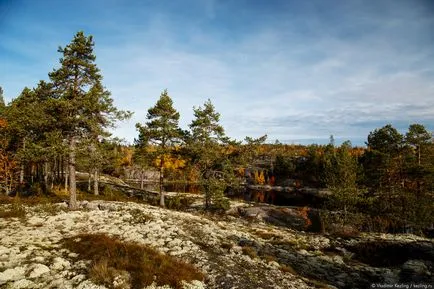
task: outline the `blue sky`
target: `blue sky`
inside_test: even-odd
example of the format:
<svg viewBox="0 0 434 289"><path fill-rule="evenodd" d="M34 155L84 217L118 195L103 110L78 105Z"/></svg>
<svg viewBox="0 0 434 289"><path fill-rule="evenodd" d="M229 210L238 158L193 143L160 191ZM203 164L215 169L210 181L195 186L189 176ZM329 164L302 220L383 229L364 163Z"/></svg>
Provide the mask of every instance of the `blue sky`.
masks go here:
<svg viewBox="0 0 434 289"><path fill-rule="evenodd" d="M151 1L115 0L71 1L0 0L0 85L4 90L7 102L17 96L25 86L33 87L54 68L58 67L58 46L66 46L78 30L94 36L96 61L104 77L103 84L111 91L117 107L135 112L132 119L119 124L113 134L131 142L137 135L134 124L145 121L147 109L155 103L163 89L167 88L175 106L181 113L180 125L186 129L193 116L192 107L201 105L210 97L220 115L228 136L240 139L268 134L270 142L276 139L287 142L326 142L332 133L336 140L349 139L355 144L363 144L370 131L390 123L404 133L410 123L422 123L430 130L434 129L434 2L429 0L328 1L254 0L155 0Z"/></svg>

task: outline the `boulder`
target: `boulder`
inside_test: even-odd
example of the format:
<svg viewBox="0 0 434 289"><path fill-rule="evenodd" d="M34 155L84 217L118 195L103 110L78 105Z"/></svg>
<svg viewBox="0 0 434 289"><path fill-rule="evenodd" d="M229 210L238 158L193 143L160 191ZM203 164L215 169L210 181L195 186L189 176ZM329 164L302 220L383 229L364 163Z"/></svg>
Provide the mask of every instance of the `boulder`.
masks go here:
<svg viewBox="0 0 434 289"><path fill-rule="evenodd" d="M430 272L427 265L426 265L424 261L420 260L407 260L401 267L400 277L400 281L405 282L420 282L427 281L433 278L430 278Z"/></svg>

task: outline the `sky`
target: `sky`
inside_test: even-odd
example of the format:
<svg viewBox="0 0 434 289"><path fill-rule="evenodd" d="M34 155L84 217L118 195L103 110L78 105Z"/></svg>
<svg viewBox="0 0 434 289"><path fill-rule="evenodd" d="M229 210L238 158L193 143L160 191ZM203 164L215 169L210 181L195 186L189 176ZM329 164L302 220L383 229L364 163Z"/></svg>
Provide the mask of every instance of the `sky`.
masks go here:
<svg viewBox="0 0 434 289"><path fill-rule="evenodd" d="M221 122L228 136L241 140L246 136L257 137L267 134L269 142L280 141L286 143L326 143L332 134L337 142L349 139L356 145L363 145L370 131L390 123L403 133L411 123L421 123L430 130L434 130L434 0L380 0L376 1L328 0L307 1L277 0L56 0L0 0L0 84L3 88L6 101L16 98L25 86L35 87L40 80L48 80L48 73L59 66L58 47L67 45L78 30L94 37L96 62L102 73L104 86L110 91L117 108L135 112L130 120L119 123L113 134L131 143L138 135L134 124L145 122L147 110L155 104L163 90L167 89L181 115L180 126L186 130L193 117L193 107L201 106L209 98L221 116Z"/></svg>

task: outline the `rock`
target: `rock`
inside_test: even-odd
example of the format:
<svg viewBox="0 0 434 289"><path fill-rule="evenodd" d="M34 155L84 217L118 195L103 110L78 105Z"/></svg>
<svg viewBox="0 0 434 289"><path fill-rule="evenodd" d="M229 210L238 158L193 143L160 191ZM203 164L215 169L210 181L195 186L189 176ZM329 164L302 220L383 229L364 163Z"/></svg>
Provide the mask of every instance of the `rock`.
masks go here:
<svg viewBox="0 0 434 289"><path fill-rule="evenodd" d="M70 279L72 280L70 280L73 284L74 285L78 284L80 283L86 279L86 275L82 274L78 274L80 275L77 275Z"/></svg>
<svg viewBox="0 0 434 289"><path fill-rule="evenodd" d="M52 262L54 263L50 266L51 269L60 271L61 270L66 269L70 267L70 262L60 257L55 257Z"/></svg>
<svg viewBox="0 0 434 289"><path fill-rule="evenodd" d="M279 268L280 266L281 265L277 262L275 261L271 261L268 263L270 267L275 268Z"/></svg>
<svg viewBox="0 0 434 289"><path fill-rule="evenodd" d="M131 278L130 274L126 271L121 271L118 276L115 277L113 283L113 288L129 288L131 287L130 282Z"/></svg>
<svg viewBox="0 0 434 289"><path fill-rule="evenodd" d="M183 282L183 289L204 289L206 288L205 284L197 280L193 280L191 283Z"/></svg>
<svg viewBox="0 0 434 289"><path fill-rule="evenodd" d="M406 282L414 281L415 282L422 281L426 279L426 278L429 274L429 272L428 268L424 262L420 260L408 260L402 265L400 275L401 281Z"/></svg>
<svg viewBox="0 0 434 289"><path fill-rule="evenodd" d="M36 288L36 284L33 282L29 280L25 279L21 279L17 281L16 281L12 284L11 288L16 289Z"/></svg>
<svg viewBox="0 0 434 289"><path fill-rule="evenodd" d="M101 285L97 285L91 282L91 281L86 280L82 282L75 288L80 289L106 289L106 287Z"/></svg>
<svg viewBox="0 0 434 289"><path fill-rule="evenodd" d="M41 256L37 256L33 258L32 261L40 263L44 262L45 258Z"/></svg>
<svg viewBox="0 0 434 289"><path fill-rule="evenodd" d="M7 269L4 271L0 273L0 285L4 284L9 281L13 281L26 278L25 277L25 271L26 271L24 267L15 267L17 268L13 268Z"/></svg>
<svg viewBox="0 0 434 289"><path fill-rule="evenodd" d="M35 264L31 267L32 269L30 270L32 270L29 275L29 278L37 278L44 274L49 272L50 270L46 265L40 264Z"/></svg>

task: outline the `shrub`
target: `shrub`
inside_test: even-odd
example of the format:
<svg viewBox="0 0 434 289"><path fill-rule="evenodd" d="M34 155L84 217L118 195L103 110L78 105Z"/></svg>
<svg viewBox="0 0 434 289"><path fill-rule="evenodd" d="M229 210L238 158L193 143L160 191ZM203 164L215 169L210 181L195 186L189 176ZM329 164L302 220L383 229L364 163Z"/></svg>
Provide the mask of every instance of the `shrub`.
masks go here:
<svg viewBox="0 0 434 289"><path fill-rule="evenodd" d="M135 243L129 242L123 242L113 237L103 234L81 234L71 238L67 238L63 240L63 246L67 249L75 253L79 254L79 258L92 260L92 266L89 271L89 275L95 283L108 286L112 286L115 277L122 271L127 271L131 277L132 288L142 288L150 285L154 282L159 286L168 285L174 288L182 288L182 281L203 280L205 276L192 265L183 262L171 256L165 255L149 247Z"/></svg>
<svg viewBox="0 0 434 289"><path fill-rule="evenodd" d="M177 196L169 198L166 199L166 208L176 210L185 210L189 208L194 201L194 199L192 198L187 197L183 196L178 196L177 194Z"/></svg>

